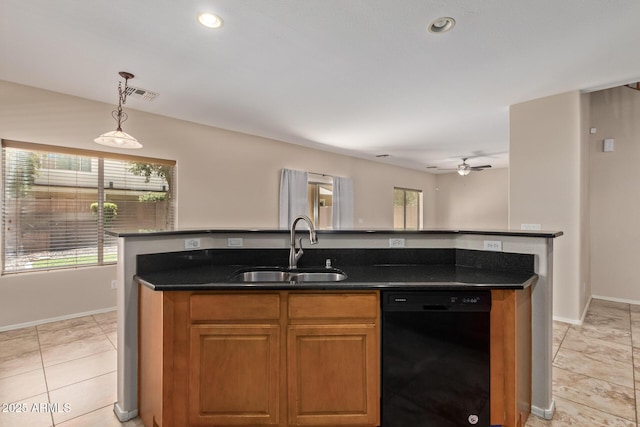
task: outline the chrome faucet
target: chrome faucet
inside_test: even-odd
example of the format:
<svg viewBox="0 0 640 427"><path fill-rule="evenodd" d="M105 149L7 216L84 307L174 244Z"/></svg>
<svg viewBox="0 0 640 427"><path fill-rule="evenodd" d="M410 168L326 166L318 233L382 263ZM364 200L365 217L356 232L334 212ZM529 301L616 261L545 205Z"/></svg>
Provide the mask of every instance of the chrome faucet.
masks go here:
<svg viewBox="0 0 640 427"><path fill-rule="evenodd" d="M295 232L297 221L304 220L307 224L309 228L309 239L311 244L316 244L317 242L316 232L312 222L309 217L304 215L300 215L295 218L292 223L290 233L290 244L289 265L289 269L293 269L297 268L297 263L303 254L302 243L302 238L299 239L299 249L296 249Z"/></svg>

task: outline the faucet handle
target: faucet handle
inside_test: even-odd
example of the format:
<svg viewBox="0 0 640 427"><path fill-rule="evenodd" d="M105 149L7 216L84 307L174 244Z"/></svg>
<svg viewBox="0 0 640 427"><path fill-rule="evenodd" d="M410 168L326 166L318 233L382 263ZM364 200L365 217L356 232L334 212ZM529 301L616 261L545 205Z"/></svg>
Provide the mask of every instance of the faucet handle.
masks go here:
<svg viewBox="0 0 640 427"><path fill-rule="evenodd" d="M300 258L303 254L304 252L302 246L302 238L299 238L298 240L298 244L299 248L295 253L296 260Z"/></svg>

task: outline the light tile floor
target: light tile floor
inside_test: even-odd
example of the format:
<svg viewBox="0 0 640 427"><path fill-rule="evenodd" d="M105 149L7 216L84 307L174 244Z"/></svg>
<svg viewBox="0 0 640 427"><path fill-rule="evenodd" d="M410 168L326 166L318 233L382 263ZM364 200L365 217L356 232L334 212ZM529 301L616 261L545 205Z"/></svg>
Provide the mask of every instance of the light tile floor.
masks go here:
<svg viewBox="0 0 640 427"><path fill-rule="evenodd" d="M101 314L0 333L0 427L86 427L141 427L143 423L137 418L121 425L113 413L112 407L116 397L116 327L115 312ZM554 322L553 391L557 409L553 420L543 420L531 415L527 427L618 427L638 427L638 411L640 400L636 395L636 388L640 387L640 306L593 299L583 325L578 326Z"/></svg>
<svg viewBox="0 0 640 427"><path fill-rule="evenodd" d="M0 427L49 427L53 426L70 427L140 427L143 423L138 419L121 424L113 413L113 404L116 399L116 312L109 312L0 333L0 416Z"/></svg>
<svg viewBox="0 0 640 427"><path fill-rule="evenodd" d="M639 396L636 396L636 390L640 388L640 305L636 305L593 299L588 310L584 323L580 326L554 322L553 394L556 405L556 412L552 420L543 420L532 415L527 422L527 427L596 427L600 426L617 427L638 427Z"/></svg>

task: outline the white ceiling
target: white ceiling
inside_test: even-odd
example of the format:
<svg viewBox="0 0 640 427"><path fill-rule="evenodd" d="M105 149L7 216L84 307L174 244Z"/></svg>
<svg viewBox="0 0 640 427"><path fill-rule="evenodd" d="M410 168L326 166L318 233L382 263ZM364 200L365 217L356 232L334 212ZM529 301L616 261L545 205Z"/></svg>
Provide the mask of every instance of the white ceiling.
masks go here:
<svg viewBox="0 0 640 427"><path fill-rule="evenodd" d="M129 98L125 107L427 171L426 166L455 167L461 157L470 157L469 163L506 167L508 160L508 105L568 91L603 88L640 80L640 0L188 0L0 0L0 79L114 104L117 100L118 71L136 74L130 85L160 93L152 103ZM428 23L441 16L451 16L458 22L450 33L435 35L426 31ZM206 29L196 22L196 15L203 10L221 15L225 25L219 30ZM377 154L391 155L379 160Z"/></svg>

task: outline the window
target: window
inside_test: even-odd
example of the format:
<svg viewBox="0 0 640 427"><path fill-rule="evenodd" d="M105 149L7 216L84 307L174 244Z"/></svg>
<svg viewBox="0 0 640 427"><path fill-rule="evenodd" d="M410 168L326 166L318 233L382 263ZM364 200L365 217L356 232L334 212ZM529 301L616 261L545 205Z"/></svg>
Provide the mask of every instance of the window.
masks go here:
<svg viewBox="0 0 640 427"><path fill-rule="evenodd" d="M3 225L2 242L3 248L2 273L108 264L116 261L117 242L115 237L103 233L107 229L130 230L170 230L174 228L175 206L175 162L171 161L10 141L2 141L3 171L2 219Z"/></svg>
<svg viewBox="0 0 640 427"><path fill-rule="evenodd" d="M63 154L53 153L42 155L42 165L43 169L66 170L87 172L91 172L92 166L91 158L85 157L74 156Z"/></svg>
<svg viewBox="0 0 640 427"><path fill-rule="evenodd" d="M422 191L402 188L394 188L394 229L421 229L423 224L422 221Z"/></svg>
<svg viewBox="0 0 640 427"><path fill-rule="evenodd" d="M316 229L332 229L333 225L333 177L309 173L308 178L308 193L309 217L312 221Z"/></svg>

